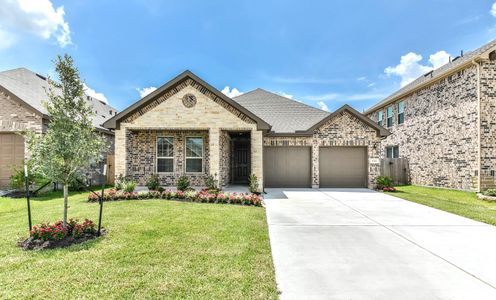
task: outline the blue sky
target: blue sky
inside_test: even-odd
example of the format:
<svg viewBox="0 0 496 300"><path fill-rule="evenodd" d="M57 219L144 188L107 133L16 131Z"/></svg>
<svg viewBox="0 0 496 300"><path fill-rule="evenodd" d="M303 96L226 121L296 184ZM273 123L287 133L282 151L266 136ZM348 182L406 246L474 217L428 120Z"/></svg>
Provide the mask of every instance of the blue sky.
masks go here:
<svg viewBox="0 0 496 300"><path fill-rule="evenodd" d="M480 46L496 37L496 5L492 13L493 1L394 1L390 0L354 1L100 1L0 0L0 70L25 67L42 74L53 74L52 60L58 54L68 53L72 55L91 93L107 99L112 105L121 110L140 98L140 91L158 87L185 69L189 69L220 90L246 92L259 87L275 92L287 95L314 106L326 108L331 111L346 103L361 111L393 92L412 79L445 62L450 57Z"/></svg>

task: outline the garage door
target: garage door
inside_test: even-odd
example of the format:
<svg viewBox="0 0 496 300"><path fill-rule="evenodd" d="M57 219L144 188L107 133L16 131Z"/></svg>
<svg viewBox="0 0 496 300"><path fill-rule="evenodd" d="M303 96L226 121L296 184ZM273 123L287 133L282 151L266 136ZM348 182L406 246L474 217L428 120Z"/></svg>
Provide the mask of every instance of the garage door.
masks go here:
<svg viewBox="0 0 496 300"><path fill-rule="evenodd" d="M24 138L20 135L9 133L0 133L0 187L7 187L10 182L10 177L12 174L12 166L21 166L24 156Z"/></svg>
<svg viewBox="0 0 496 300"><path fill-rule="evenodd" d="M319 151L319 165L320 187L367 187L367 152L366 147L321 147Z"/></svg>
<svg viewBox="0 0 496 300"><path fill-rule="evenodd" d="M311 187L311 147L264 147L264 179L266 187Z"/></svg>

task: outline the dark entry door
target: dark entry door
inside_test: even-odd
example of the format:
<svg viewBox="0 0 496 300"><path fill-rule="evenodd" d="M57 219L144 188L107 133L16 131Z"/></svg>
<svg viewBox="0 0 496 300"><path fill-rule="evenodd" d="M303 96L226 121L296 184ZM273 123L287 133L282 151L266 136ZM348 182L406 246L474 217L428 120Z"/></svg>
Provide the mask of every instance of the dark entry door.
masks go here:
<svg viewBox="0 0 496 300"><path fill-rule="evenodd" d="M232 162L232 183L248 183L248 179L250 171L250 145L249 141L233 141Z"/></svg>

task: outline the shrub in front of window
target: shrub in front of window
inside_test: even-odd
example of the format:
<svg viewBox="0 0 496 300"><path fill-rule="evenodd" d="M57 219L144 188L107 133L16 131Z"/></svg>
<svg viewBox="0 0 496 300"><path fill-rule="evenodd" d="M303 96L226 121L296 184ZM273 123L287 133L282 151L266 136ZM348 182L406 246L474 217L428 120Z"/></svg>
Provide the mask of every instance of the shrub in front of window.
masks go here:
<svg viewBox="0 0 496 300"><path fill-rule="evenodd" d="M180 177L179 178L177 183L177 187L178 191L185 191L190 188L190 182L188 177L184 175Z"/></svg>
<svg viewBox="0 0 496 300"><path fill-rule="evenodd" d="M147 181L146 186L147 186L149 190L158 190L158 189L160 185L159 180L159 178L158 174L152 174Z"/></svg>

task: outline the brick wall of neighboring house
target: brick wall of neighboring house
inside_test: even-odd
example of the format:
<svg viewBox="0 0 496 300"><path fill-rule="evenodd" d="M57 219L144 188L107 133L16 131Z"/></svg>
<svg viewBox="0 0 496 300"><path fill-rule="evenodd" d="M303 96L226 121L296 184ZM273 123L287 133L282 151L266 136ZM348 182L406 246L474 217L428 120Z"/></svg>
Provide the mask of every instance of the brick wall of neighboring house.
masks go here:
<svg viewBox="0 0 496 300"><path fill-rule="evenodd" d="M481 114L481 127L480 131L481 135L481 156L480 173L481 189L494 188L496 187L496 179L495 175L496 169L496 87L495 83L496 73L496 61L485 60L481 62L480 73L480 96L481 106L480 110Z"/></svg>
<svg viewBox="0 0 496 300"><path fill-rule="evenodd" d="M172 173L158 173L161 185L170 186L176 185L177 180L180 176L185 175L189 178L191 186L204 186L205 176L209 174L209 136L208 131L195 131L139 130L136 131L130 131L128 135L128 142L127 155L128 159L127 170L127 177L136 181L140 185L145 185L151 174L156 173L156 140L158 136L169 137L173 137L174 165ZM187 136L200 136L204 138L204 150L203 173L185 173L185 141Z"/></svg>
<svg viewBox="0 0 496 300"><path fill-rule="evenodd" d="M410 171L411 183L417 185L431 186L470 190L478 190L478 131L477 70L476 66L471 66L448 77L438 81L401 99L405 101L404 118L404 123L399 125L397 121L397 101L393 105L393 125L389 130L393 133L382 141L381 157L385 157L385 146L399 146L399 155L408 159ZM381 108L384 116L382 125L386 127L386 110L388 106ZM367 115L373 120L377 120L377 110Z"/></svg>
<svg viewBox="0 0 496 300"><path fill-rule="evenodd" d="M33 130L36 132L42 132L44 122L41 114L37 112L2 92L0 87L0 101L1 105L0 114L0 132L17 132L29 130Z"/></svg>
<svg viewBox="0 0 496 300"><path fill-rule="evenodd" d="M367 147L368 161L368 185L371 189L375 184L375 179L379 174L379 164L377 163L380 153L380 142L381 138L377 136L377 132L369 126L361 121L353 115L345 111L330 119L317 129L311 137L299 137L295 136L281 137L283 136L274 137L268 136L264 137L264 146L312 146L312 186L319 187L319 147L332 146L348 146L346 147L356 146Z"/></svg>

